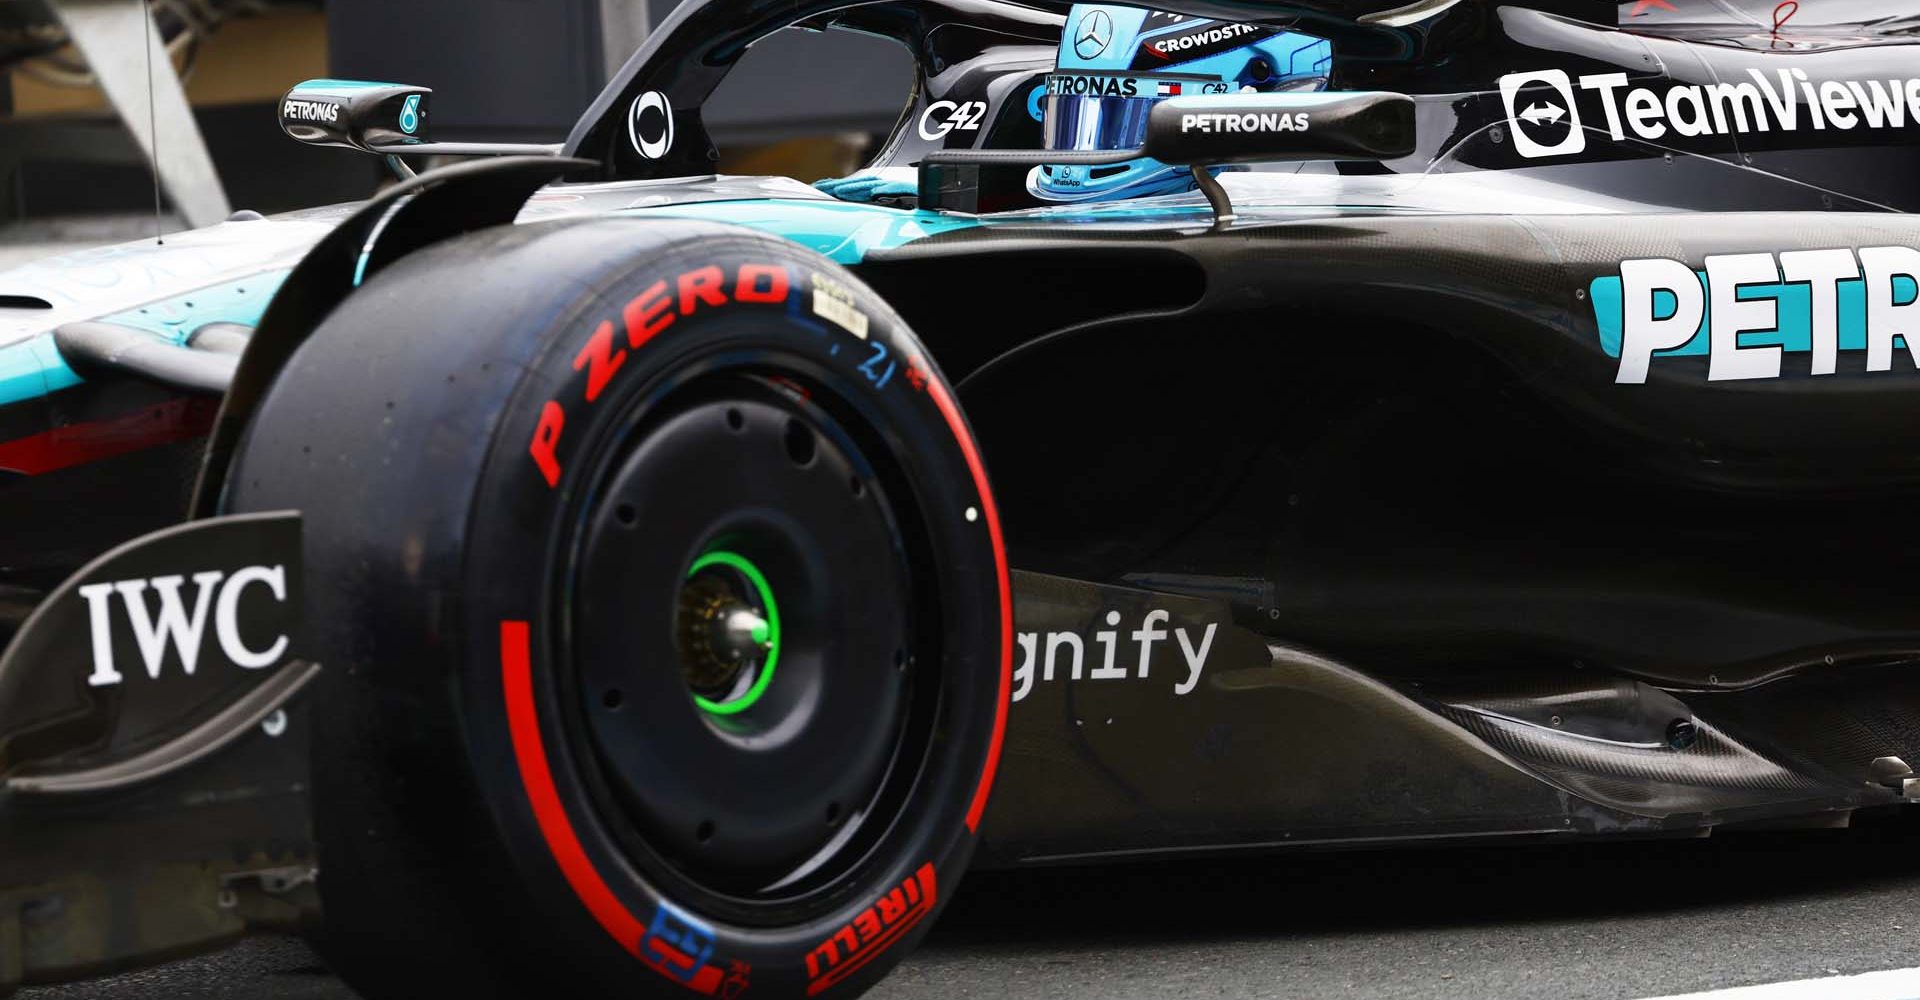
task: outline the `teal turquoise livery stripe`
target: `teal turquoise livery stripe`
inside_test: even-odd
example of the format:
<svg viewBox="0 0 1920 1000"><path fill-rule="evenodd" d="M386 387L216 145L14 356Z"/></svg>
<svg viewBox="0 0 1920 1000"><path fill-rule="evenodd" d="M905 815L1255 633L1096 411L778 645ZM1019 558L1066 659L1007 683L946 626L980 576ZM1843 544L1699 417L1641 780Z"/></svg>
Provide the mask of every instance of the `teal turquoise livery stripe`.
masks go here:
<svg viewBox="0 0 1920 1000"><path fill-rule="evenodd" d="M193 332L210 323L232 323L249 327L257 326L265 309L291 270L279 270L261 273L100 317L100 321L142 330L169 344L182 345ZM61 357L50 331L0 348L0 406L34 399L79 384L84 380Z"/></svg>
<svg viewBox="0 0 1920 1000"><path fill-rule="evenodd" d="M890 249L937 234L976 227L982 223L973 218L871 205L812 199L755 199L731 201L681 204L627 211L652 217L674 217L732 223L776 235L821 254L843 265L859 264L870 251Z"/></svg>
<svg viewBox="0 0 1920 1000"><path fill-rule="evenodd" d="M1740 300L1776 299L1777 303L1777 329L1742 332L1739 347L1780 346L1785 352L1812 352L1812 307L1810 286L1802 282L1745 286L1736 293ZM1588 288L1597 323L1601 347L1609 357L1620 358L1624 315L1621 279L1617 276L1595 278ZM1864 278L1840 280L1836 285L1838 305L1838 350L1864 351L1867 346L1867 304ZM1654 352L1654 357L1707 356L1710 352L1711 305L1704 308L1701 323L1693 338L1679 348ZM1894 304L1908 304L1920 297L1920 282L1909 276L1894 276ZM1666 290L1654 291L1655 320L1671 317L1679 307L1676 295ZM1701 285L1701 301L1710 302L1705 271L1694 272ZM1894 347L1905 349L1904 337L1894 337Z"/></svg>
<svg viewBox="0 0 1920 1000"><path fill-rule="evenodd" d="M305 81L296 85L290 93L301 95L330 96L350 96L354 93L367 90L402 87L406 85L381 82L328 79L318 79Z"/></svg>
<svg viewBox="0 0 1920 1000"><path fill-rule="evenodd" d="M39 398L49 393L80 384L82 380L58 353L51 333L44 333L0 349L0 406Z"/></svg>
<svg viewBox="0 0 1920 1000"><path fill-rule="evenodd" d="M144 330L177 345L183 344L195 330L212 323L230 323L251 327L257 326L267 306L290 272L286 269L261 273L160 300L129 310L100 317L99 321Z"/></svg>

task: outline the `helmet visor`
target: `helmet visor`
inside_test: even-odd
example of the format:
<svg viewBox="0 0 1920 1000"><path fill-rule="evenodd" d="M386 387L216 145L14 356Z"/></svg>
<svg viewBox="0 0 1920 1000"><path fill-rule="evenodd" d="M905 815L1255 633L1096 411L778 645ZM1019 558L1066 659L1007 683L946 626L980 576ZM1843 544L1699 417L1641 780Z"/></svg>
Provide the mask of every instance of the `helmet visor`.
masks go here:
<svg viewBox="0 0 1920 1000"><path fill-rule="evenodd" d="M1158 101L1158 97L1136 97L1081 95L1050 95L1046 100L1043 119L1044 147L1049 150L1100 151L1139 149L1144 141L1149 111Z"/></svg>

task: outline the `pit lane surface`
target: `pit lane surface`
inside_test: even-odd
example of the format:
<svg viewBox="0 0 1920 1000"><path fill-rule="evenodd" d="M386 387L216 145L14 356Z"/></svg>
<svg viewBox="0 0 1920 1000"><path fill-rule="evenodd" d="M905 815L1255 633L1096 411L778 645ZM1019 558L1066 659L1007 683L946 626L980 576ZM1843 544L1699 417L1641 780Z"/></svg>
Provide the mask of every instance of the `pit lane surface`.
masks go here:
<svg viewBox="0 0 1920 1000"><path fill-rule="evenodd" d="M1097 869L973 874L925 945L871 996L880 1000L951 998L1322 998L1336 996L1510 1000L1627 1000L1920 966L1920 824L1910 821L1841 831L1731 835L1692 841L1327 853ZM218 954L116 978L21 992L23 1000L349 1000L353 997L298 941L259 938ZM1713 1000L1920 999L1920 972L1904 978L1864 977Z"/></svg>

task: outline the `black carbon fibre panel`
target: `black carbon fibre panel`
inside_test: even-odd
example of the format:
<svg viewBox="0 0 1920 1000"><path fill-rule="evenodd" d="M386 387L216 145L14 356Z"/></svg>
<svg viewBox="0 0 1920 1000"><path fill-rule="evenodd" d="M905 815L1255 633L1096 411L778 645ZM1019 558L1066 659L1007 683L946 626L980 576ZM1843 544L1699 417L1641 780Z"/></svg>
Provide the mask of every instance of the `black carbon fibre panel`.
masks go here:
<svg viewBox="0 0 1920 1000"><path fill-rule="evenodd" d="M1523 762L1561 786L1587 799L1622 811L1652 817L1708 813L1846 795L1851 789L1826 783L1785 768L1705 722L1697 721L1697 741L1684 750L1635 746L1565 734L1508 719L1455 709L1445 713L1496 749Z"/></svg>
<svg viewBox="0 0 1920 1000"><path fill-rule="evenodd" d="M1756 744L1765 744L1777 760L1802 771L1829 774L1848 785L1866 782L1870 761L1881 756L1900 756L1910 764L1920 765L1920 664L1909 660L1874 666L1839 666L1820 668L1745 692L1716 696L1706 701L1715 718Z"/></svg>

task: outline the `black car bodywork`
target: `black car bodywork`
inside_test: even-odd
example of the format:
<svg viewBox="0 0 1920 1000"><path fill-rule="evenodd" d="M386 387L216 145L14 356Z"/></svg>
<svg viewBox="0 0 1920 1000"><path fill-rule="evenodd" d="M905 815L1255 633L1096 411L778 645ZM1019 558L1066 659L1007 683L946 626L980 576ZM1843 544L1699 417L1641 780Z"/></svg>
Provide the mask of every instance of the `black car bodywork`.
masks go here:
<svg viewBox="0 0 1920 1000"><path fill-rule="evenodd" d="M102 695L84 654L28 656L83 636L84 585L144 575L93 557L138 534L221 513L220 491L251 408L301 336L367 272L442 237L513 220L608 212L726 219L781 233L840 258L900 312L957 387L991 470L1015 567L1017 626L1005 755L979 858L1002 865L1330 843L1694 833L1733 824L1829 824L1905 801L1920 746L1920 617L1907 597L1920 549L1903 526L1920 489L1920 228L1914 222L1920 52L1910 23L1887 12L1839 24L1631 18L1631 4L1162 3L1190 14L1291 24L1335 41L1335 89L1399 91L1417 98L1418 149L1386 163L1225 175L1239 217L1226 224L1197 195L1131 205L1046 209L1024 193L1025 164L929 164L918 206L846 206L796 186L717 178L698 108L753 39L792 25L880 33L915 52L921 77L872 170L909 168L937 150L1034 148L1028 95L1049 69L1064 10L983 0L792 4L715 0L682 6L586 112L558 159L484 163L424 176L365 208L237 225L308 227L312 251L283 277L239 360L182 342L155 357L76 318L56 338L80 382L0 409L9 438L57 447L82 428L116 442L86 460L21 467L0 498L21 525L3 571L21 621L0 673L0 901L0 984L152 958L312 909L302 782L311 733L301 724L298 643L275 670L230 670L219 660L136 695ZM189 547L239 566L298 566L298 545L216 518ZM927 139L914 126L937 102L985 101L984 127ZM646 95L664 95L673 138L653 157L629 130ZM863 241L791 221L813 211L881 226ZM122 768L124 785L59 790L59 776ZM33 291L0 281L0 308L31 312ZM296 636L293 626L247 619L242 634ZM1569 121L1528 113L1557 97Z"/></svg>

